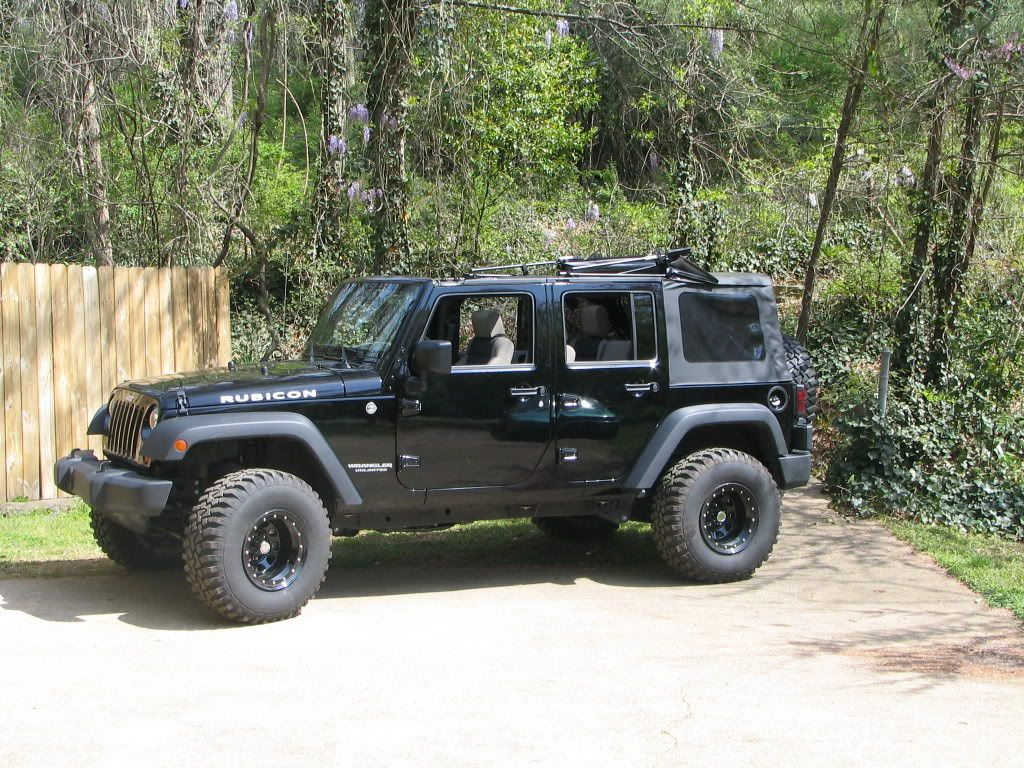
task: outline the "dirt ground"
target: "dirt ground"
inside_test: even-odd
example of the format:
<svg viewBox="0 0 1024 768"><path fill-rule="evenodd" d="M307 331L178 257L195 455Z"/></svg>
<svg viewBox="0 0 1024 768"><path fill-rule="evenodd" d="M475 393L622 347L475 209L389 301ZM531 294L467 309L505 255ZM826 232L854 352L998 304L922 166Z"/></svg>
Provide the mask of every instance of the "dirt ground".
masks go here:
<svg viewBox="0 0 1024 768"><path fill-rule="evenodd" d="M1020 766L1024 749L1024 642L1020 622L993 608L875 523L839 520L814 488L787 495L784 528L772 560L748 583L714 586L682 584L649 562L639 566L419 566L411 564L332 571L319 595L297 620L259 627L236 627L215 621L193 600L180 575L111 574L0 580L1 702L0 765L249 765L436 766L953 765Z"/></svg>

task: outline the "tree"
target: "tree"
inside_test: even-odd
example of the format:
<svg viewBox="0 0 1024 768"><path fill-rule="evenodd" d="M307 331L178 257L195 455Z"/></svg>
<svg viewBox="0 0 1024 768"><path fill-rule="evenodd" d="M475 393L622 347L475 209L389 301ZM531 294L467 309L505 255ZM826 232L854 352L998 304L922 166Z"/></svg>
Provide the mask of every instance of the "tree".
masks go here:
<svg viewBox="0 0 1024 768"><path fill-rule="evenodd" d="M351 12L347 0L321 0L319 12L320 82L320 101L322 116L319 153L320 157L315 198L313 233L314 252L319 257L337 257L348 204L345 173L349 151L347 129L348 92L354 84L355 76L352 53L353 35Z"/></svg>
<svg viewBox="0 0 1024 768"><path fill-rule="evenodd" d="M81 179L83 199L91 220L89 230L92 255L98 266L113 266L113 248L110 235L110 213L102 145L100 112L95 71L98 54L95 36L91 0L65 0L62 7L65 35L66 62L70 72L68 79L71 87L70 99L75 151L75 166Z"/></svg>
<svg viewBox="0 0 1024 768"><path fill-rule="evenodd" d="M811 251L806 265L803 294L797 330L797 338L802 344L806 343L808 329L811 318L813 298L820 256L839 181L847 151L847 141L864 87L869 65L877 46L886 9L886 0L866 0L863 11L857 53L851 66L828 176L823 196L820 202L819 216Z"/></svg>
<svg viewBox="0 0 1024 768"><path fill-rule="evenodd" d="M367 4L366 43L368 67L367 82L367 101L372 127L369 149L373 193L376 197L372 239L374 268L376 272L384 272L410 257L409 221L409 194L406 161L406 137L409 87L411 79L416 20L419 8L418 0L369 0Z"/></svg>

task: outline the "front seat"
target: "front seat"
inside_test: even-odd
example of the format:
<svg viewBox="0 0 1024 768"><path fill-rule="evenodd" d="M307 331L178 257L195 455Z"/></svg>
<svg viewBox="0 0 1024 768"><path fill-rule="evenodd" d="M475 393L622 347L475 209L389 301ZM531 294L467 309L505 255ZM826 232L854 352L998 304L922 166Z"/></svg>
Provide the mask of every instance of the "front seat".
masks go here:
<svg viewBox="0 0 1024 768"><path fill-rule="evenodd" d="M495 309L481 309L472 314L471 319L474 335L467 346L466 351L458 361L457 365L483 365L494 366L511 364L515 350L513 342L505 335L503 323L499 311Z"/></svg>

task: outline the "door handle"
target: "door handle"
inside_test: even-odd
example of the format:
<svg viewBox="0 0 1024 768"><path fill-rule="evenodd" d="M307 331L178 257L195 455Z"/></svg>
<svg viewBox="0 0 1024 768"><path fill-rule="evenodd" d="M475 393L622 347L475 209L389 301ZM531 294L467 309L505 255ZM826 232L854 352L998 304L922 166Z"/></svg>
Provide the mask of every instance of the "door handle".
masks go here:
<svg viewBox="0 0 1024 768"><path fill-rule="evenodd" d="M646 382L644 383L628 383L624 385L624 390L628 393L636 395L638 397L649 392L657 392L659 388L658 382Z"/></svg>
<svg viewBox="0 0 1024 768"><path fill-rule="evenodd" d="M420 400L403 398L400 400L401 416L411 416L420 414L422 411L422 404Z"/></svg>
<svg viewBox="0 0 1024 768"><path fill-rule="evenodd" d="M559 396L559 403L562 408L567 410L579 408L581 404L581 398L575 394L563 394Z"/></svg>
<svg viewBox="0 0 1024 768"><path fill-rule="evenodd" d="M516 398L526 398L546 395L546 388L543 386L528 386L526 387L510 387L509 392L509 396Z"/></svg>

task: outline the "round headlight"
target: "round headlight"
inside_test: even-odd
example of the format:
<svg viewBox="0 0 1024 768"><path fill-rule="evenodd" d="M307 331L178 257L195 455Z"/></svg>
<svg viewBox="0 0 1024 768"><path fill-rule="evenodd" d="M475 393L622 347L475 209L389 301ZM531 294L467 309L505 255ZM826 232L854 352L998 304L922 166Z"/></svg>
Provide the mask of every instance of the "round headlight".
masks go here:
<svg viewBox="0 0 1024 768"><path fill-rule="evenodd" d="M149 412L148 417L148 425L150 429L154 429L157 425L159 420L159 411L158 407L154 406Z"/></svg>

